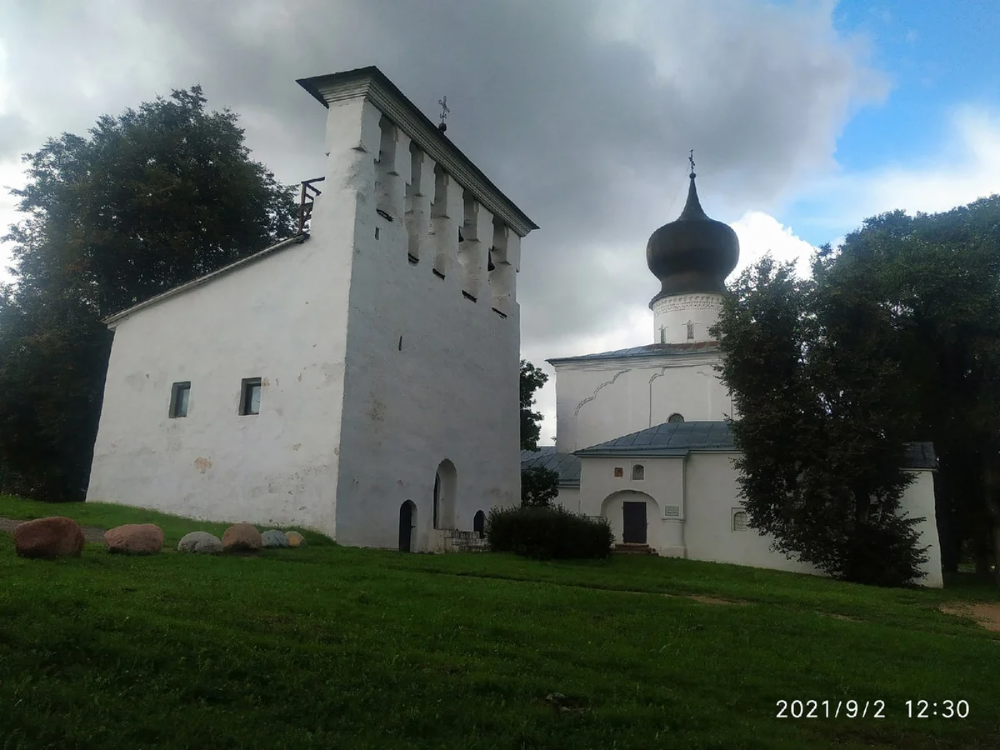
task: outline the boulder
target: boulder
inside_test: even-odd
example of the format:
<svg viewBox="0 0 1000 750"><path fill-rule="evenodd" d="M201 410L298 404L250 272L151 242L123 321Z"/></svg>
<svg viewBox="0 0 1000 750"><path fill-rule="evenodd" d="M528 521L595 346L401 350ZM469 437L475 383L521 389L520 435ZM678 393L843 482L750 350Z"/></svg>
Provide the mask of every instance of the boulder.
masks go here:
<svg viewBox="0 0 1000 750"><path fill-rule="evenodd" d="M178 545L178 551L199 553L204 554L215 554L223 552L223 543L215 536L207 532L201 531L196 531L185 535L180 541Z"/></svg>
<svg viewBox="0 0 1000 750"><path fill-rule="evenodd" d="M302 535L295 531L290 531L285 534L289 547L295 547L306 546L306 542Z"/></svg>
<svg viewBox="0 0 1000 750"><path fill-rule="evenodd" d="M286 548L290 546L287 538L284 532L274 529L265 531L261 536L263 548Z"/></svg>
<svg viewBox="0 0 1000 750"><path fill-rule="evenodd" d="M223 547L226 552L254 552L259 551L262 545L262 538L260 533L253 525L245 523L239 523L228 528L224 533L222 540Z"/></svg>
<svg viewBox="0 0 1000 750"><path fill-rule="evenodd" d="M108 530L104 535L104 540L110 553L141 555L155 554L161 551L164 537L161 529L153 524L127 524Z"/></svg>
<svg viewBox="0 0 1000 750"><path fill-rule="evenodd" d="M14 541L17 554L22 557L53 559L59 557L79 557L82 553L85 541L82 529L76 521L65 517L49 517L21 523L14 531Z"/></svg>

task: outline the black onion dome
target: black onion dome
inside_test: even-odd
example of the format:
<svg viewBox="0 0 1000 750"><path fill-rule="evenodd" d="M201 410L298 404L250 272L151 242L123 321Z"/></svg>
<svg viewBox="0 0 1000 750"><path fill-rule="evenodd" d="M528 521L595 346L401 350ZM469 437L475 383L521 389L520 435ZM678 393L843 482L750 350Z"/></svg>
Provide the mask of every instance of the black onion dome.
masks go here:
<svg viewBox="0 0 1000 750"><path fill-rule="evenodd" d="M661 282L661 290L651 303L668 296L692 293L721 293L725 291L725 280L735 268L739 259L739 243L735 231L724 223L710 219L700 205L695 184L695 174L692 173L686 205L678 219L655 230L647 243L647 264L650 270Z"/></svg>

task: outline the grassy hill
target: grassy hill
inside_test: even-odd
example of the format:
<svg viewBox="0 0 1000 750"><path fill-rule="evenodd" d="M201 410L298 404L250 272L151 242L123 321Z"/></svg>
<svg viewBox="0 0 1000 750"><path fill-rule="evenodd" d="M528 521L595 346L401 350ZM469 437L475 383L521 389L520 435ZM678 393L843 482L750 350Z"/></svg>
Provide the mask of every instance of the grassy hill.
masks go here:
<svg viewBox="0 0 1000 750"><path fill-rule="evenodd" d="M172 552L181 534L201 528L220 534L224 527L114 506L87 505L50 506L0 497L0 517L24 519L60 513L99 526L151 521L163 526L170 550L151 558L122 558L89 543L82 558L49 562L16 558L10 534L0 534L0 748L23 748L456 748L719 748L994 748L1000 745L998 690L1000 635L938 609L955 600L997 601L995 590L961 583L943 591L881 590L810 577L724 565L632 556L587 563L539 563L502 555L420 555L342 548L312 533L307 548L265 551L258 557L203 557ZM869 702L867 718L825 718L776 718L780 700L829 701L831 714L839 701ZM908 718L906 701L967 700L969 718ZM877 719L875 701L885 702Z"/></svg>

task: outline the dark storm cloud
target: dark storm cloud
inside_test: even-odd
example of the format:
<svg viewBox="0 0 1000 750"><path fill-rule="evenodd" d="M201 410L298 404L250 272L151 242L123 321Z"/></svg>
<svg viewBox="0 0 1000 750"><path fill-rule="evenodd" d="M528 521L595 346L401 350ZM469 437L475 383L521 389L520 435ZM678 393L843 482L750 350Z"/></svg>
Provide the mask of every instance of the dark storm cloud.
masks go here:
<svg viewBox="0 0 1000 750"><path fill-rule="evenodd" d="M687 150L695 148L703 202L711 214L730 221L749 208L771 209L807 172L829 166L838 134L853 105L881 95L880 83L866 71L859 47L831 32L828 4L797 10L724 0L661 1L517 0L494 2L459 0L372 0L253 2L248 0L50 3L29 0L0 11L0 42L6 50L9 93L35 137L26 144L19 130L16 149L32 148L61 131L82 132L100 115L200 82L213 107L229 106L240 113L253 151L287 183L319 175L322 165L324 110L294 83L294 79L376 64L430 117L436 117L438 99L447 93L450 110L448 135L542 228L525 241L520 286L523 350L535 359L562 354L572 340L619 327L656 292L657 283L645 268L644 247L651 230L678 215L686 188ZM0 159L12 152L0 141Z"/></svg>

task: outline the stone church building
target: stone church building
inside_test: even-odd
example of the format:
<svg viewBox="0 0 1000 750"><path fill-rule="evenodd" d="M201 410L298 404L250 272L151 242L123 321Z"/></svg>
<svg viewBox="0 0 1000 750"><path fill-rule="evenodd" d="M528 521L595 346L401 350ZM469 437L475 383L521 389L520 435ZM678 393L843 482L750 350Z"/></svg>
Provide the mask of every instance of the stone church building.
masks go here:
<svg viewBox="0 0 1000 750"><path fill-rule="evenodd" d="M738 474L732 463L737 454L725 418L734 415L732 399L714 369L721 355L709 330L718 320L725 280L738 264L739 244L733 228L708 218L700 204L692 171L687 202L679 218L654 231L647 246L647 264L662 286L650 304L654 317L653 343L629 349L549 360L556 371L557 403L557 445L522 453L522 467L544 466L560 473L558 502L571 511L607 518L622 549L653 551L661 555L812 573L818 570L770 550L770 539L751 530L739 497ZM933 487L936 462L931 444L913 444L905 457L906 467L915 476L902 501L904 512L926 519L918 526L922 546L929 547L922 584L935 587L943 586Z"/></svg>
<svg viewBox="0 0 1000 750"><path fill-rule="evenodd" d="M424 550L452 549L473 536L491 506L519 503L519 369L520 323L516 284L522 239L537 226L376 68L363 69L297 81L328 110L323 177L302 185L309 221L295 237L108 318L114 337L87 499L149 508L199 519L314 528L347 545Z"/></svg>

